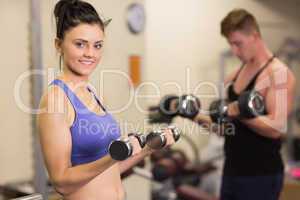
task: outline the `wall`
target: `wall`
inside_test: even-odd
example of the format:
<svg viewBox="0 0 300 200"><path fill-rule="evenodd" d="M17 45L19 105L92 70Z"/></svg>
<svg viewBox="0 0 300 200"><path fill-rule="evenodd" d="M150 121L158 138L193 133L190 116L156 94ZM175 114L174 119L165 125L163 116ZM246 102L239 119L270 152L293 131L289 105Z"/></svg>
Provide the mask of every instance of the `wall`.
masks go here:
<svg viewBox="0 0 300 200"><path fill-rule="evenodd" d="M29 41L29 17L30 13L29 1L9 0L2 0L0 3L0 7L1 43L2 47L0 51L1 58L0 63L2 74L0 82L0 90L2 94L0 102L0 114L1 112L0 123L1 130L0 139L0 184L9 181L15 181L30 178L33 172L31 163L32 159L31 146L31 117L29 114L25 113L18 107L14 97L14 92L15 82L24 71L28 70L30 65L29 60L29 50L30 46ZM29 89L29 81L24 81L20 92L22 103L29 106L29 100L30 96Z"/></svg>

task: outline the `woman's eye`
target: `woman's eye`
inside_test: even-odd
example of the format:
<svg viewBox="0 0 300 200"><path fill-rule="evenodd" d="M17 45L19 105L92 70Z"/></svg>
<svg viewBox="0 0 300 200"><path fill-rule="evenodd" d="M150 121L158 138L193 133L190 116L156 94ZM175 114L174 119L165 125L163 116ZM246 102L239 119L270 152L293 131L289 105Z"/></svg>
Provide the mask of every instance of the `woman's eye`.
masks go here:
<svg viewBox="0 0 300 200"><path fill-rule="evenodd" d="M95 48L100 49L101 49L103 45L101 44L97 44L96 43Z"/></svg>
<svg viewBox="0 0 300 200"><path fill-rule="evenodd" d="M84 47L84 43L78 42L74 44L79 48L83 48Z"/></svg>

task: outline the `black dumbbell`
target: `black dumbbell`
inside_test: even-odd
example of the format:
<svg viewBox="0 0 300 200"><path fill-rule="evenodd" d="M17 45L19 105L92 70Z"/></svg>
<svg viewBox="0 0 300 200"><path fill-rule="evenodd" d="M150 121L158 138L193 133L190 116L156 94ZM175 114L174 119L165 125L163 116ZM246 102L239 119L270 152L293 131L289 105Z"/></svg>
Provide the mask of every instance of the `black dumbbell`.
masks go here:
<svg viewBox="0 0 300 200"><path fill-rule="evenodd" d="M254 117L262 115L266 113L264 99L260 94L260 93L254 90L250 90L250 91L243 92L239 97L237 101L238 101L238 105L240 113L239 117L242 118L254 118ZM216 100L211 103L209 108L210 116L213 122L218 123L225 123L230 121L231 120L228 116L227 112L228 108L228 102L225 100Z"/></svg>
<svg viewBox="0 0 300 200"><path fill-rule="evenodd" d="M164 129L160 129L150 132L146 137L146 143L150 148L155 149L160 149L164 147L166 145L167 139L165 135ZM179 139L181 134L181 132L177 127L173 126L169 126L168 129L170 129L173 135L173 137L176 143Z"/></svg>
<svg viewBox="0 0 300 200"><path fill-rule="evenodd" d="M117 160L121 161L126 159L132 155L133 151L133 147L131 143L130 142L129 138L125 138L127 139L119 139L112 142L109 146L109 153L111 157L115 160ZM130 137L136 137L139 142L140 146L143 148L146 144L146 137L144 134L138 133L131 133L127 135Z"/></svg>
<svg viewBox="0 0 300 200"><path fill-rule="evenodd" d="M172 108L172 103L173 101L175 106L175 102L178 102L179 97L175 95L166 95L160 100L159 105L159 110L160 114L167 116L171 118L177 115L178 114L178 110L173 108L172 110L171 106Z"/></svg>
<svg viewBox="0 0 300 200"><path fill-rule="evenodd" d="M200 100L195 96L190 94L188 95L183 95L177 99L177 103L176 101L175 104L177 109L177 113L178 115L186 118L193 119L199 112L201 108L201 105Z"/></svg>
<svg viewBox="0 0 300 200"><path fill-rule="evenodd" d="M240 114L240 116L238 117L245 118L254 118L254 117L266 114L266 112L264 98L260 93L254 90L250 90L250 91L243 92L238 99L238 103Z"/></svg>
<svg viewBox="0 0 300 200"><path fill-rule="evenodd" d="M226 100L222 99L219 99L214 101L210 104L209 111L210 117L213 122L219 124L228 122L230 120L227 115L227 110L228 108Z"/></svg>
<svg viewBox="0 0 300 200"><path fill-rule="evenodd" d="M170 124L175 116L177 115L177 110L175 109L171 109L171 105L177 98L178 100L178 96L174 95L165 95L160 101L158 105L149 107L148 111L149 111L148 117L149 121L147 121L151 124L156 123L165 123Z"/></svg>
<svg viewBox="0 0 300 200"><path fill-rule="evenodd" d="M197 115L201 108L201 104L199 99L195 96L190 94L186 95L183 95L179 97L174 95L168 95L162 98L159 104L159 110L162 115L165 115L172 118L173 117L177 115L188 118L192 119Z"/></svg>

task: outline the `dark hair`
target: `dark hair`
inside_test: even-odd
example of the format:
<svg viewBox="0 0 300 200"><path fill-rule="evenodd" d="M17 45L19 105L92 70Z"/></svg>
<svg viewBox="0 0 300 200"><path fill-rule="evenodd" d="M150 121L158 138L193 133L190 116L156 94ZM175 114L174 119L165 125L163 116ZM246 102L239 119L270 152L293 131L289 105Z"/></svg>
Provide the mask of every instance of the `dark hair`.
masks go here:
<svg viewBox="0 0 300 200"><path fill-rule="evenodd" d="M244 9L234 9L222 20L221 25L221 33L224 37L228 37L230 33L231 33L235 31L242 31L248 33L249 33L253 31L257 31L259 34L260 36L260 30L257 22L254 16L250 13Z"/></svg>
<svg viewBox="0 0 300 200"><path fill-rule="evenodd" d="M59 0L55 6L54 10L54 14L56 22L56 37L60 39L63 39L65 35L65 32L74 27L75 27L81 23L94 24L98 24L102 30L103 32L105 27L105 23L101 20L97 12L94 7L90 4L86 2L79 0Z"/></svg>

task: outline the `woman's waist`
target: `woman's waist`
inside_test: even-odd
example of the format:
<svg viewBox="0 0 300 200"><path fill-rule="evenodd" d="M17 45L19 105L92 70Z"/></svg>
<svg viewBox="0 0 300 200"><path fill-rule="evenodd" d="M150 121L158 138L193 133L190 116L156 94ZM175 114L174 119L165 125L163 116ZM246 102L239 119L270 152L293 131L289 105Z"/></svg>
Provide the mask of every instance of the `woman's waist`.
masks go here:
<svg viewBox="0 0 300 200"><path fill-rule="evenodd" d="M120 174L118 164L115 165L109 168L97 176L85 185L83 186L77 191L64 199L69 200L83 200L81 199L88 200L97 200L101 199L110 200L124 200L125 198L125 191L121 182Z"/></svg>

